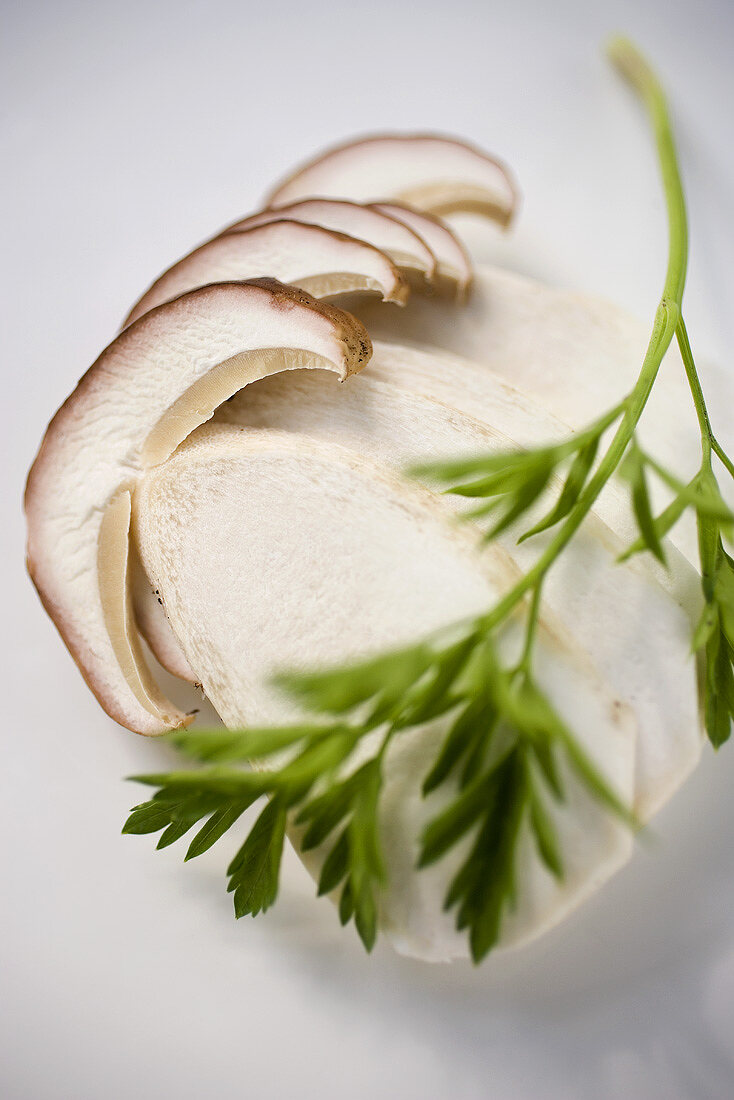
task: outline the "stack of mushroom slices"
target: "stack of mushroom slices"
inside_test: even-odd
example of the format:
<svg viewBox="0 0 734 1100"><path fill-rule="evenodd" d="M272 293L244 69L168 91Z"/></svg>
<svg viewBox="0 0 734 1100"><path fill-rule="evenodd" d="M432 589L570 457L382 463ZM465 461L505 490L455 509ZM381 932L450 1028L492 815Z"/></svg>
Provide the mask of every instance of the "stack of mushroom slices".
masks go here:
<svg viewBox="0 0 734 1100"><path fill-rule="evenodd" d="M491 606L533 556L512 530L480 549L478 525L457 523L452 501L406 479L401 471L417 460L532 445L564 437L619 397L636 373L646 338L637 323L611 306L472 263L444 217L466 211L508 226L516 205L516 188L502 164L458 140L420 135L374 137L343 145L301 168L271 194L266 208L230 226L166 270L134 305L122 328L52 419L30 473L26 497L29 571L47 610L100 704L113 719L133 731L154 736L191 721L161 691L141 640L167 671L201 686L227 726L268 725L300 718L296 704L271 686L276 671L342 663L412 641ZM701 734L689 633L697 613L698 585L686 530L668 548L668 570L643 557L614 564L632 535L626 508L612 484L546 583L538 642L537 679L611 788L644 822L669 798L699 760ZM399 951L430 960L464 956L468 945L441 904L457 866L452 854L421 872L414 871L421 829L441 807L441 790L422 800L420 783L447 730L443 719L396 738L388 756L380 820L388 875L379 903L379 926ZM518 870L516 906L503 922L500 946L524 943L550 928L631 857L631 832L568 776L566 801L550 811L566 857L565 875L557 881L528 844ZM678 430L674 453L662 417L648 417L648 444L676 469L697 447L696 425ZM663 371L655 400L678 407L677 370ZM517 642L512 622L500 642L510 650ZM353 315L330 303L347 294ZM372 343L362 320L387 339ZM310 854L309 869L318 872L319 851Z"/></svg>

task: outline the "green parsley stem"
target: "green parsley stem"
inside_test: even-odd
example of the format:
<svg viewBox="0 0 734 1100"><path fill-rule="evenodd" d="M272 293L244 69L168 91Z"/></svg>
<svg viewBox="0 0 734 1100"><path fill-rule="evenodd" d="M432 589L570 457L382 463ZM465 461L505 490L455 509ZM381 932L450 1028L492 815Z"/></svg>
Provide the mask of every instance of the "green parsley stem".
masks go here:
<svg viewBox="0 0 734 1100"><path fill-rule="evenodd" d="M685 323L681 315L676 332L676 335L698 419L701 435L703 465L707 470L711 468L710 458L713 451L732 478L734 478L734 464L714 435L700 381L695 365Z"/></svg>
<svg viewBox="0 0 734 1100"><path fill-rule="evenodd" d="M668 262L662 296L656 312L653 328L637 381L625 399L623 418L597 468L569 515L533 566L480 621L483 629L489 631L501 623L528 592L535 592L557 557L574 536L620 463L631 441L650 394L665 354L679 327L681 319L681 305L687 267L688 241L686 211L675 146L665 94L654 72L640 52L626 39L614 38L607 49L611 60L640 95L648 111L656 140L667 210L669 239Z"/></svg>

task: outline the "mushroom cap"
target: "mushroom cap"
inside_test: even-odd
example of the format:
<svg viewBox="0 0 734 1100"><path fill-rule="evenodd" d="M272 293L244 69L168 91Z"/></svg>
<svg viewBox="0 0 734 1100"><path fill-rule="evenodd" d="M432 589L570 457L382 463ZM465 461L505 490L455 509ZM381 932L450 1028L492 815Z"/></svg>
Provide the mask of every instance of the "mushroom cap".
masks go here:
<svg viewBox="0 0 734 1100"><path fill-rule="evenodd" d="M464 211L483 214L506 226L511 221L517 204L517 189L506 165L472 145L452 137L419 133L415 134L378 134L357 138L330 149L298 168L268 195L268 205L279 205L308 197L338 197L360 202L400 201L420 210L439 215Z"/></svg>
<svg viewBox="0 0 734 1100"><path fill-rule="evenodd" d="M270 373L297 367L319 367L335 371L341 379L362 368L372 352L368 335L357 319L302 292L269 279L244 283L228 283L202 288L155 309L123 331L87 372L50 423L28 478L25 501L28 526L28 569L45 606L97 698L113 719L134 730L151 735L185 723L188 719L162 696L147 671L132 616L129 585L129 533L131 492L143 469L164 461L193 429L211 416L217 406L243 386Z"/></svg>
<svg viewBox="0 0 734 1100"><path fill-rule="evenodd" d="M314 225L284 219L215 238L194 250L164 272L133 306L124 323L124 328L150 309L183 293L210 283L252 279L265 275L300 288L318 297L366 291L379 294L383 300L404 303L408 294L407 283L392 261L374 246L346 235Z"/></svg>

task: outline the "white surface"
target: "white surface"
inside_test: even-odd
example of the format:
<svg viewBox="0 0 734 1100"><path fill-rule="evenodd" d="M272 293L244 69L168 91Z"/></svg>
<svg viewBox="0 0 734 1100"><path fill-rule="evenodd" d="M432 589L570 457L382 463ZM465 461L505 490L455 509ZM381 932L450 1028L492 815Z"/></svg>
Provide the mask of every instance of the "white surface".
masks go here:
<svg viewBox="0 0 734 1100"><path fill-rule="evenodd" d="M318 146L361 130L391 127L452 129L494 150L515 166L526 198L517 240L537 242L537 272L558 271L566 283L606 294L648 316L659 292L664 255L662 208L649 139L638 108L599 58L598 42L610 29L626 29L651 51L672 89L691 207L693 242L688 317L696 347L724 362L734 283L730 264L734 151L729 139L734 25L730 3L581 3L397 5L377 0L367 10L330 4L178 3L4 5L0 66L5 195L2 237L4 423L2 550L5 613L2 645L6 706L0 801L2 900L0 904L0 1093L9 1100L236 1097L314 1097L526 1100L729 1098L734 1091L734 747L712 755L658 820L654 841L581 913L533 948L473 970L408 964L382 948L369 960L293 863L276 910L264 918L234 922L223 886L224 849L184 868L178 850L153 854L151 840L119 837L119 826L138 792L119 777L163 765L162 747L133 737L106 719L80 679L22 574L21 483L47 419L114 332L129 306L154 275L198 240L252 208L275 177ZM512 262L512 240L500 250Z"/></svg>

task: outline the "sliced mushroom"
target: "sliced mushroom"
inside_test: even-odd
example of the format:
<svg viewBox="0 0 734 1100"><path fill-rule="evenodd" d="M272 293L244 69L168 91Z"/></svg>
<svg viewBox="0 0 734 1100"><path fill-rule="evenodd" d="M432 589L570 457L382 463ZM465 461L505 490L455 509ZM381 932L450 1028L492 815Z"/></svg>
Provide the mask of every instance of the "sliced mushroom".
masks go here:
<svg viewBox="0 0 734 1100"><path fill-rule="evenodd" d="M140 733L156 734L188 720L159 693L146 670L130 608L128 536L131 492L143 469L164 461L197 425L209 418L217 406L242 387L269 374L298 367L318 367L334 371L341 379L365 365L371 353L369 338L360 323L343 311L319 303L311 296L271 280L208 286L153 310L120 334L87 372L51 422L29 475L26 493L29 571L43 602L100 703L115 720Z"/></svg>
<svg viewBox="0 0 734 1100"><path fill-rule="evenodd" d="M394 199L429 213L440 215L463 211L479 213L506 225L511 221L517 202L517 190L508 170L501 162L469 144L454 138L428 134L384 134L355 139L325 152L299 168L269 194L268 204L274 206L309 197L338 197L360 202L377 202Z"/></svg>
<svg viewBox="0 0 734 1100"><path fill-rule="evenodd" d="M481 265L476 268L471 300L461 312L435 298L428 309L416 299L402 312L399 323L369 306L360 314L375 338L455 353L460 356L440 377L433 371L429 390L423 378L421 391L483 419L491 415L496 386L487 374L531 396L569 428L579 430L620 401L635 382L649 338L649 327L616 306L592 296L562 290L507 271ZM700 459L700 436L678 348L670 346L638 430L642 443L657 459L687 481L697 469ZM698 560L695 525L689 515L671 532L671 540L694 565ZM712 376L719 395L713 406L730 407L734 398L730 381ZM654 502L661 507L668 501L665 491L654 479L650 484ZM728 426L725 417L721 427L725 438ZM395 361L395 370L402 371L402 361Z"/></svg>
<svg viewBox="0 0 734 1100"><path fill-rule="evenodd" d="M699 576L671 546L667 571L645 557L620 566L614 560L633 538L626 500L610 490L547 579L543 596L549 609L582 646L620 697L634 708L639 724L635 784L635 808L641 819L647 819L669 799L699 761L702 745L697 698L696 667L690 651L690 631L700 612ZM379 344L368 369L354 386L344 389L327 375L302 372L266 379L230 400L215 413L214 422L295 432L326 442L332 441L399 470L430 455L448 456L510 448L568 436L568 429L487 371L478 371L478 387L466 380L466 408L476 408L484 423L424 395L446 382L447 396L454 396L448 380L468 374L467 364L453 357ZM142 613L148 624L144 632L162 664L171 668L170 627L166 621L150 635L150 622L163 617L148 588ZM520 568L529 567L538 549L531 543L516 545L517 531L509 531L499 541Z"/></svg>
<svg viewBox="0 0 734 1100"><path fill-rule="evenodd" d="M212 426L200 432L164 465L146 473L135 494L135 533L145 567L164 597L169 616L192 667L199 669L206 692L228 727L297 720L295 705L274 690L270 679L277 670L341 662L409 642L458 619L484 610L511 582L513 571L500 547L478 550L475 532L455 525L443 500L340 447L291 434ZM458 850L419 874L414 873L420 831L447 798L444 789L423 800L420 785L445 733L445 718L396 737L386 759L381 828L389 885L379 901L380 923L388 938L404 953L435 960L466 955L466 941L442 906L448 883L457 869ZM566 775L566 802L551 809L566 862L565 880L559 884L541 865L529 835L517 864L517 906L502 929L505 946L530 940L558 921L629 858L632 834ZM619 795L629 802L634 780L634 723L555 623L545 619L538 638L538 676L543 686ZM512 623L500 641L508 661L522 640L522 630ZM315 874L324 852L317 851L308 864Z"/></svg>
<svg viewBox="0 0 734 1100"><path fill-rule="evenodd" d="M421 235L430 248L436 258L437 264L434 282L443 283L462 301L467 297L472 282L472 264L468 253L459 239L444 221L439 218L400 203L371 203L374 208L397 219Z"/></svg>
<svg viewBox="0 0 734 1100"><path fill-rule="evenodd" d="M257 278L265 274L282 282L297 286L318 298L357 292L377 293L384 301L404 303L410 290L404 278L389 257L370 244L319 226L284 219L216 238L204 244L176 263L159 277L132 308L124 323L124 328L150 309L183 293L209 283Z"/></svg>
<svg viewBox="0 0 734 1100"><path fill-rule="evenodd" d="M587 653L618 696L635 710L639 726L635 781L635 810L645 820L669 799L700 759L701 742L695 662L690 651L691 629L701 611L698 574L670 547L668 571L643 558L618 566L616 557L629 543L626 502L612 496L587 521L545 582L544 603ZM485 423L423 396L433 377L450 378L455 366L451 358L377 344L368 370L347 391L327 375L303 372L267 379L239 395L216 412L215 421L248 427L287 430L326 442L333 441L400 471L412 463L437 454L448 456L482 453L569 434L537 406L497 384L478 407ZM538 552L532 541L518 546L516 529L499 538L506 553L521 569L528 569Z"/></svg>
<svg viewBox="0 0 734 1100"><path fill-rule="evenodd" d="M277 208L263 210L236 222L223 231L223 235L248 229L282 219L291 219L347 234L357 239L368 242L386 254L419 288L432 280L436 267L436 257L417 231L396 218L373 208L349 201L325 199L309 199Z"/></svg>
<svg viewBox="0 0 734 1100"><path fill-rule="evenodd" d="M136 626L158 662L170 674L192 684L198 683L198 677L187 661L169 623L161 596L149 580L136 552L133 547L129 582Z"/></svg>

